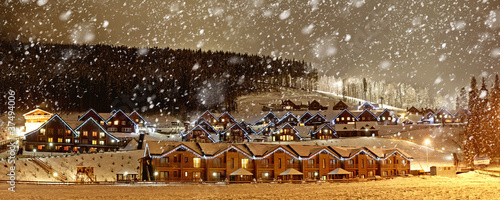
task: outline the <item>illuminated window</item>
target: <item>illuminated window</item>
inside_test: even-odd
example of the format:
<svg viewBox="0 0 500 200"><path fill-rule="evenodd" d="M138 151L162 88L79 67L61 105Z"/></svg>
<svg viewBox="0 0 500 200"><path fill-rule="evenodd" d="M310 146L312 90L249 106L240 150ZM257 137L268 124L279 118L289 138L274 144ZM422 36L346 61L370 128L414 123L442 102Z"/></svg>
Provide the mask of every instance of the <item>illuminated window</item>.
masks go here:
<svg viewBox="0 0 500 200"><path fill-rule="evenodd" d="M71 139L67 138L69 139L66 139L66 143L71 143Z"/></svg>
<svg viewBox="0 0 500 200"><path fill-rule="evenodd" d="M122 121L121 124L121 125L125 126L123 125L126 125L126 121Z"/></svg>
<svg viewBox="0 0 500 200"><path fill-rule="evenodd" d="M101 145L104 145L104 141L100 140L102 141L99 141L100 146Z"/></svg>
<svg viewBox="0 0 500 200"><path fill-rule="evenodd" d="M345 120L345 118L343 117L341 117L341 120Z"/></svg>
<svg viewBox="0 0 500 200"><path fill-rule="evenodd" d="M388 120L391 120L391 117L388 117Z"/></svg>
<svg viewBox="0 0 500 200"><path fill-rule="evenodd" d="M92 134L93 137L97 137L97 132L95 131L93 131Z"/></svg>
<svg viewBox="0 0 500 200"><path fill-rule="evenodd" d="M224 122L225 122L225 119L223 117L221 121Z"/></svg>
<svg viewBox="0 0 500 200"><path fill-rule="evenodd" d="M139 122L139 119L135 119L135 122Z"/></svg>
<svg viewBox="0 0 500 200"><path fill-rule="evenodd" d="M240 167L244 168L247 168L248 166L248 159L242 159L241 162L242 166Z"/></svg>
<svg viewBox="0 0 500 200"><path fill-rule="evenodd" d="M340 119L338 118L336 118L336 121L340 121Z"/></svg>
<svg viewBox="0 0 500 200"><path fill-rule="evenodd" d="M53 138L51 136L49 139L48 137L48 142L53 142Z"/></svg>
<svg viewBox="0 0 500 200"><path fill-rule="evenodd" d="M66 130L66 135L71 135L71 131L70 130Z"/></svg>
<svg viewBox="0 0 500 200"><path fill-rule="evenodd" d="M97 144L97 140L92 140L92 144L94 145Z"/></svg>
<svg viewBox="0 0 500 200"><path fill-rule="evenodd" d="M41 130L40 128L40 131L41 135L45 135L46 130L42 128Z"/></svg>
<svg viewBox="0 0 500 200"><path fill-rule="evenodd" d="M386 118L384 117L382 117L382 120L386 120Z"/></svg>
<svg viewBox="0 0 500 200"><path fill-rule="evenodd" d="M100 121L100 124L103 125L104 125L104 121Z"/></svg>
<svg viewBox="0 0 500 200"><path fill-rule="evenodd" d="M193 158L193 167L196 168L200 168L201 166L201 158Z"/></svg>
<svg viewBox="0 0 500 200"><path fill-rule="evenodd" d="M58 143L62 143L63 142L63 138L58 138Z"/></svg>
<svg viewBox="0 0 500 200"><path fill-rule="evenodd" d="M106 123L109 125L111 125L111 122Z"/></svg>
<svg viewBox="0 0 500 200"><path fill-rule="evenodd" d="M83 131L83 136L88 136L88 131Z"/></svg>
<svg viewBox="0 0 500 200"><path fill-rule="evenodd" d="M347 117L347 120L350 120L350 117Z"/></svg>
<svg viewBox="0 0 500 200"><path fill-rule="evenodd" d="M117 119L115 122L114 120L114 125L118 125L119 123L119 121Z"/></svg>
<svg viewBox="0 0 500 200"><path fill-rule="evenodd" d="M100 136L101 138L105 137L105 133L104 132L100 132Z"/></svg>

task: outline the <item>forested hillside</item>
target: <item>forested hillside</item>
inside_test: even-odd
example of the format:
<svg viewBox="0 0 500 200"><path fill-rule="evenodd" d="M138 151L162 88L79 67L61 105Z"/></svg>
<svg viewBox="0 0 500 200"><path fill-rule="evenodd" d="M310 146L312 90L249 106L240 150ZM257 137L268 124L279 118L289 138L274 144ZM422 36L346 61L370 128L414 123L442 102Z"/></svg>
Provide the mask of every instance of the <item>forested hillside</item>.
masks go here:
<svg viewBox="0 0 500 200"><path fill-rule="evenodd" d="M306 63L299 61L219 51L214 52L197 50L160 48L131 48L123 46L25 43L14 41L0 42L0 67L2 74L0 78L0 92L4 97L9 89L16 91L17 105L22 109L31 109L41 104L46 104L56 111L83 111L93 107L99 112L107 112L113 109L138 110L145 112L161 112L184 116L190 112L209 109L220 111L236 109L235 99L240 95L255 92L268 91L281 86L312 89L318 77L316 72ZM5 105L6 96L0 102ZM6 106L1 106L4 112Z"/></svg>

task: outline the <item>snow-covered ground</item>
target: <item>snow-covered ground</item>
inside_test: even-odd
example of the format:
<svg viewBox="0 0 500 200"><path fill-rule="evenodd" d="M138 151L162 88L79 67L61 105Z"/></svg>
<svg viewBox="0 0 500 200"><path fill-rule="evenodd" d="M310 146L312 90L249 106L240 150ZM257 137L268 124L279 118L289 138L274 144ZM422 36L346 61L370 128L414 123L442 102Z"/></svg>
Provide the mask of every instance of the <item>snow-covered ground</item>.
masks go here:
<svg viewBox="0 0 500 200"><path fill-rule="evenodd" d="M242 184L220 185L161 185L157 186L147 185L114 185L109 186L89 185L61 186L55 185L16 185L16 193L9 192L5 183L0 184L5 189L0 191L1 199L56 199L174 199L385 199L493 199L500 199L498 192L500 188L500 178L470 172L459 175L455 178L435 177L420 177L398 178L388 180L348 183L294 184L287 183L283 184Z"/></svg>
<svg viewBox="0 0 500 200"><path fill-rule="evenodd" d="M136 150L134 151L122 151L114 153L110 152L87 154L73 154L75 155L58 154L53 156L41 157L40 159L46 163L58 173L66 176L70 182L75 180L77 166L94 167L94 175L96 175L97 181L115 181L117 172L127 171L129 174L134 173L139 173L139 164L138 159L143 157L144 150ZM16 180L33 181L58 181L27 158L19 158L16 162ZM5 159L4 161L0 161L0 174L7 174L10 166Z"/></svg>

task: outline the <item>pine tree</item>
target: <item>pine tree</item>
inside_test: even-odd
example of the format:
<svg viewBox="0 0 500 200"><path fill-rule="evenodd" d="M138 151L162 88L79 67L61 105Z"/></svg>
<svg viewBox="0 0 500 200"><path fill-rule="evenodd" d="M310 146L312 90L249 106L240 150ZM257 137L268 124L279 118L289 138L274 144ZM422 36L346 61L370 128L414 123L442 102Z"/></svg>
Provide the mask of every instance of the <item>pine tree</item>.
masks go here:
<svg viewBox="0 0 500 200"><path fill-rule="evenodd" d="M478 145L477 140L478 138L475 133L478 129L478 124L477 101L477 94L476 81L475 77L472 77L470 86L469 97L468 107L471 113L468 119L468 123L467 123L464 135L465 135L464 146L464 150L465 162L470 166L472 166L474 157L478 154L479 150L478 149Z"/></svg>

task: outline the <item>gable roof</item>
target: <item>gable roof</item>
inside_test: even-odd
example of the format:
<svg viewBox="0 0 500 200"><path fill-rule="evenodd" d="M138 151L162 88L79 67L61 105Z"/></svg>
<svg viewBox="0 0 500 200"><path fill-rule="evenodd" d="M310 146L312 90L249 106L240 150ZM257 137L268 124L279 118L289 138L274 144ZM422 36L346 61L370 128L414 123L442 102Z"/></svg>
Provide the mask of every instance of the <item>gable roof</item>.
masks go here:
<svg viewBox="0 0 500 200"><path fill-rule="evenodd" d="M301 140L302 138L299 134L300 132L288 123L286 123L282 125L277 128L277 131L279 134L280 130L281 130L287 126L291 127L294 131L295 129L295 133Z"/></svg>
<svg viewBox="0 0 500 200"><path fill-rule="evenodd" d="M220 122L221 117L225 116L223 115L228 115L233 121L237 123L238 121L230 114L226 111L227 112L225 112L219 116L220 117L216 119Z"/></svg>
<svg viewBox="0 0 500 200"><path fill-rule="evenodd" d="M298 117L296 116L291 112L288 112L284 114L279 120L280 122L285 119L289 116L291 115L293 117L298 121L299 121Z"/></svg>
<svg viewBox="0 0 500 200"><path fill-rule="evenodd" d="M25 134L25 136L28 136L36 132L41 129L41 128L46 126L50 121L55 120L60 120L65 126L68 129L75 135L73 136L77 136L76 132L57 114L54 114L54 115L41 125L41 126L34 130L30 132Z"/></svg>
<svg viewBox="0 0 500 200"><path fill-rule="evenodd" d="M213 142L215 143L216 141L212 138L210 133L199 124L197 125L184 134L183 135L181 131L181 136L185 136L191 133L192 133L192 131L196 130L200 130L206 133L208 138Z"/></svg>
<svg viewBox="0 0 500 200"><path fill-rule="evenodd" d="M310 119L313 115L308 111L310 110L306 111L304 114L303 113L299 119L299 123L300 122L302 121L302 117L303 118L307 115L305 114L309 114L311 116L307 119L306 120Z"/></svg>
<svg viewBox="0 0 500 200"><path fill-rule="evenodd" d="M105 121L106 123L119 113L121 113L129 120L134 124L132 125L137 125L133 120L129 118L129 116L125 114L122 110L119 110L115 112Z"/></svg>
<svg viewBox="0 0 500 200"><path fill-rule="evenodd" d="M202 119L202 115L203 116L207 113L212 117L217 120L219 119L213 115L210 111L207 110L201 114L195 121L196 123L201 117Z"/></svg>
<svg viewBox="0 0 500 200"><path fill-rule="evenodd" d="M144 123L147 123L147 119L146 121L138 112L134 110L134 111L129 114L129 117L133 114L135 113L136 114L142 119Z"/></svg>
<svg viewBox="0 0 500 200"><path fill-rule="evenodd" d="M152 153L160 156L153 156L151 157L159 158L164 157L169 154L176 151L181 148L189 151L195 155L199 157L203 157L203 154L197 146L197 143L188 143L190 142L182 143L163 142L157 141L159 142L147 142L146 144L146 148L150 156Z"/></svg>
<svg viewBox="0 0 500 200"><path fill-rule="evenodd" d="M359 120L359 118L363 113L367 112L373 116L377 121L379 121L378 117L373 114L372 112L367 109L366 109L360 113L357 117Z"/></svg>
<svg viewBox="0 0 500 200"><path fill-rule="evenodd" d="M356 121L358 121L357 117L352 113L348 110L346 109L345 109L341 111L337 116L332 119L332 121L333 121L345 112L349 113L355 120Z"/></svg>
<svg viewBox="0 0 500 200"><path fill-rule="evenodd" d="M342 107L348 108L349 106L341 100L339 102L335 104L332 108L334 110L339 110L337 109L335 108Z"/></svg>
<svg viewBox="0 0 500 200"><path fill-rule="evenodd" d="M36 109L35 109L24 114L22 115L25 116L31 114L34 112L39 111L52 115L54 115L54 114L38 108Z"/></svg>
<svg viewBox="0 0 500 200"><path fill-rule="evenodd" d="M435 113L434 116L438 116L436 115L439 114L441 112L445 112L451 115L453 119L454 117L455 119L455 115L449 111L444 107L443 107Z"/></svg>
<svg viewBox="0 0 500 200"><path fill-rule="evenodd" d="M102 121L106 121L102 116L93 109L92 108L90 109L77 120L80 121L88 114L91 113L93 113L99 117Z"/></svg>
<svg viewBox="0 0 500 200"><path fill-rule="evenodd" d="M333 127L332 127L327 123L324 124L316 130L310 133L312 134L316 134L321 131L324 127L326 127L334 132L331 133L336 136L338 138L337 132L335 131Z"/></svg>
<svg viewBox="0 0 500 200"><path fill-rule="evenodd" d="M80 125L76 128L73 130L77 131L84 125L88 123L93 123L97 125L101 131L105 133L106 134L119 142L120 140L111 134L106 131L101 125L92 118L89 118ZM77 136L79 136L78 133Z"/></svg>
<svg viewBox="0 0 500 200"><path fill-rule="evenodd" d="M305 124L316 117L317 116L319 116L325 120L323 121L328 121L324 116L318 113L315 114L315 115L311 117L306 121L303 123Z"/></svg>
<svg viewBox="0 0 500 200"><path fill-rule="evenodd" d="M249 135L247 131L237 123L234 123L232 126L225 130L222 134L226 134L227 132L231 130L236 126L244 132L244 134L247 138L247 140L248 138L250 142L251 140L251 138L247 135Z"/></svg>

